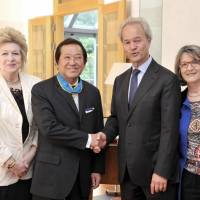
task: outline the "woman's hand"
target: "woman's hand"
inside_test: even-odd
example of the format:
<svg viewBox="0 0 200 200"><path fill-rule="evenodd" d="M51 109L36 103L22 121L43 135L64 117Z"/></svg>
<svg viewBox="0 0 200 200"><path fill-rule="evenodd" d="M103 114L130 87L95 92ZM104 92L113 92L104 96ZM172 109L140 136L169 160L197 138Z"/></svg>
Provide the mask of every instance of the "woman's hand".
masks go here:
<svg viewBox="0 0 200 200"><path fill-rule="evenodd" d="M20 178L26 175L28 171L29 166L28 165L25 161L19 161L21 162L16 162L14 166L10 168L7 169L13 174L13 175L18 177L19 178Z"/></svg>

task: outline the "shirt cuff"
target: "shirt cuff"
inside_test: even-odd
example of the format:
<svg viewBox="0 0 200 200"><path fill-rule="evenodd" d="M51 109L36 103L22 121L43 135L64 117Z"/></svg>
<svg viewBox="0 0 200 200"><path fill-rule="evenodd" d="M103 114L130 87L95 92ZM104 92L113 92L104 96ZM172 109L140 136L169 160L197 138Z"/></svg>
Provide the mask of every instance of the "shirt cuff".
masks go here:
<svg viewBox="0 0 200 200"><path fill-rule="evenodd" d="M88 134L88 138L86 146L86 148L90 148L91 144L91 139L92 141L91 134Z"/></svg>

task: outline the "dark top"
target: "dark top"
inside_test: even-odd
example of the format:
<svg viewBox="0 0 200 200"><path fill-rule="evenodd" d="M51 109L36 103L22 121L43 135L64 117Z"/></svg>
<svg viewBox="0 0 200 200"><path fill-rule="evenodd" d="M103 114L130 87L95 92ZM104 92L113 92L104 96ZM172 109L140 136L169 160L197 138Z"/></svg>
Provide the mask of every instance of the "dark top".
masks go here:
<svg viewBox="0 0 200 200"><path fill-rule="evenodd" d="M23 142L25 141L28 135L29 129L29 124L26 113L25 108L23 96L22 90L16 89L10 88L12 89L10 89L13 96L19 108L22 115L23 120L22 127L22 136Z"/></svg>

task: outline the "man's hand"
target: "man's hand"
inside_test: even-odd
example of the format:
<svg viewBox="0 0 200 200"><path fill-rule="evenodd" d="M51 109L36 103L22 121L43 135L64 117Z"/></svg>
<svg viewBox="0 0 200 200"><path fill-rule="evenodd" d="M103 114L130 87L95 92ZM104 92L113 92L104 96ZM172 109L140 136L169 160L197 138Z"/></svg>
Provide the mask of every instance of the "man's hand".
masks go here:
<svg viewBox="0 0 200 200"><path fill-rule="evenodd" d="M167 188L167 179L158 175L154 173L152 176L151 184L150 186L151 194L154 194L160 192L165 192Z"/></svg>
<svg viewBox="0 0 200 200"><path fill-rule="evenodd" d="M95 154L96 153L98 153L102 150L101 149L99 146L99 137L97 133L95 134L91 134L91 138L92 138L90 146L90 148L94 151L95 148L96 150Z"/></svg>
<svg viewBox="0 0 200 200"><path fill-rule="evenodd" d="M107 141L106 135L102 132L98 132L97 135L98 133L99 146L102 150L106 145Z"/></svg>
<svg viewBox="0 0 200 200"><path fill-rule="evenodd" d="M100 133L92 134L91 135L92 139L90 148L95 152L93 153L98 153L102 150L101 149L105 147L106 143L106 135L102 132L98 132Z"/></svg>
<svg viewBox="0 0 200 200"><path fill-rule="evenodd" d="M99 186L101 179L101 174L97 173L92 173L91 176L92 184L92 188L95 189Z"/></svg>

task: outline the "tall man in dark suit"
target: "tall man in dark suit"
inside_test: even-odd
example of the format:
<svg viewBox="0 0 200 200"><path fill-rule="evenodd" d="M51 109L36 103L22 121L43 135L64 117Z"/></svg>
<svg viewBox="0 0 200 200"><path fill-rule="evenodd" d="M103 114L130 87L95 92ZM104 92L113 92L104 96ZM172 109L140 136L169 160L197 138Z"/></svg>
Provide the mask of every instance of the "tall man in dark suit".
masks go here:
<svg viewBox="0 0 200 200"><path fill-rule="evenodd" d="M58 46L55 53L55 59L58 66L58 73L57 75L34 86L32 90L32 101L34 117L39 129L38 147L35 164L31 190L33 196L33 200L64 200L88 200L91 187L96 188L100 184L101 175L104 171L104 153L96 154L90 149L98 143L98 139L95 133L99 131L103 128L103 118L100 94L97 88L80 78L80 75L87 61L87 54L85 49L81 43L74 39L70 38L61 42Z"/></svg>
<svg viewBox="0 0 200 200"><path fill-rule="evenodd" d="M158 200L176 200L176 183L178 180L178 128L180 100L180 91L179 82L176 75L157 63L149 54L149 50L152 37L150 28L146 21L141 18L129 18L121 25L120 35L124 50L128 60L132 63L132 67L116 78L113 89L113 93L111 109L111 114L107 121L103 133L100 133L102 141L107 139L107 143L111 142L119 133L118 153L119 157L119 175L121 186L122 200Z"/></svg>

